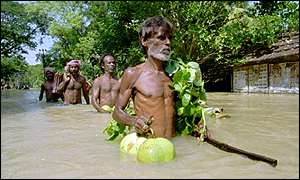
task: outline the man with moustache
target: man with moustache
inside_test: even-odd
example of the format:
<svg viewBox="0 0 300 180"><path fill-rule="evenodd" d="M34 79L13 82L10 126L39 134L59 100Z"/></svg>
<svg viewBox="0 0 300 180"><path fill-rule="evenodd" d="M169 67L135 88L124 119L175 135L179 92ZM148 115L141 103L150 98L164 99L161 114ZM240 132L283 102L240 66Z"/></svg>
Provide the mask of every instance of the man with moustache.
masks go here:
<svg viewBox="0 0 300 180"><path fill-rule="evenodd" d="M65 68L66 72L63 76L63 80L59 85L58 90L64 94L64 104L80 104L82 103L81 96L81 89L84 97L87 105L90 103L89 98L89 88L90 86L86 80L86 78L81 75L80 76L79 70L80 72L80 61L78 60L70 60L72 61L68 62L66 67Z"/></svg>
<svg viewBox="0 0 300 180"><path fill-rule="evenodd" d="M93 91L92 95L91 102L94 108L99 112L105 112L107 111L101 108L105 105L112 107L116 104L115 103L116 99L119 92L120 86L120 82L116 77L112 76L116 66L115 58L110 54L103 54L100 58L100 66L104 73L102 76L96 78L93 83Z"/></svg>
<svg viewBox="0 0 300 180"><path fill-rule="evenodd" d="M171 80L164 71L163 64L168 61L171 49L170 47L172 30L172 25L166 18L159 16L147 18L142 25L139 32L139 40L142 48L146 55L146 60L145 62L134 67L127 68L122 77L120 88L120 92L118 96L113 114L114 119L121 123L134 126L138 134L144 134L149 132L150 127L153 131L153 135L156 137L162 137L170 139L175 136L175 110L174 93L169 87ZM124 111L129 101L132 97L136 116L131 116Z"/></svg>

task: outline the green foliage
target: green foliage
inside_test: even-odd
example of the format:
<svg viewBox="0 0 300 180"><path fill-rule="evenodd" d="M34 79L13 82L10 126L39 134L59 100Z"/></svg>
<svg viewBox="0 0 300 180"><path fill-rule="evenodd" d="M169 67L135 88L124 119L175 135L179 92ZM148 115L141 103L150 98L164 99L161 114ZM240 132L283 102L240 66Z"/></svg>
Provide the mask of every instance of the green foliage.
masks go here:
<svg viewBox="0 0 300 180"><path fill-rule="evenodd" d="M21 4L17 2L11 1L1 1L1 57L8 57L15 56L22 53L26 53L25 47L31 48L35 48L37 44L34 40L35 35L38 33L44 34L46 32L48 19L45 14L34 12L28 10L25 4Z"/></svg>
<svg viewBox="0 0 300 180"><path fill-rule="evenodd" d="M119 138L121 138L125 136L130 133L130 131L132 127L130 126L128 126L118 122L112 118L111 118L106 127L103 131L103 133L105 133L107 137L106 140L109 141L113 141ZM133 104L131 100L129 104L125 109L125 112L129 114L130 116L134 116L135 114L133 107ZM112 112L114 108L112 108L111 112Z"/></svg>
<svg viewBox="0 0 300 180"><path fill-rule="evenodd" d="M23 57L19 56L17 57L13 57L9 58L5 57L1 59L1 78L5 80L4 81L13 83L15 86L22 85L28 85L29 87L36 88L40 88L40 87L44 80L43 74L43 70L42 65L39 64L35 65L28 65L25 61Z"/></svg>
<svg viewBox="0 0 300 180"><path fill-rule="evenodd" d="M12 77L20 76L19 75L24 73L25 72L28 65L25 61L23 57L19 56L15 56L11 57L5 57L1 58L1 79L4 79L5 81L9 81Z"/></svg>
<svg viewBox="0 0 300 180"><path fill-rule="evenodd" d="M172 79L171 87L176 93L176 99L175 109L177 113L176 122L176 130L177 134L182 135L191 135L199 137L200 141L204 141L204 136L206 132L206 121L205 116L215 117L216 115L213 111L214 108L208 108L206 104L207 98L202 77L201 71L198 63L192 62L184 63L181 58L174 60L169 60L168 64L166 65L165 70ZM104 131L108 137L106 140L111 141L115 140L119 137L121 138L130 133L131 126L125 126L112 119L111 119L108 124ZM132 102L131 100L125 111L131 116L135 115Z"/></svg>
<svg viewBox="0 0 300 180"><path fill-rule="evenodd" d="M184 60L197 61L202 59L206 56L212 53L216 52L214 45L215 38L218 36L218 31L221 26L225 23L228 15L228 11L225 7L224 2L210 1L205 1L201 2L172 2L173 10L169 13L176 12L176 15L168 16L175 25L176 29L174 35L173 47L175 56L183 59Z"/></svg>
<svg viewBox="0 0 300 180"><path fill-rule="evenodd" d="M1 78L7 81L11 82L15 85L25 84L30 86L35 85L40 82L40 78L36 78L37 76L33 75L31 70L28 65L25 61L25 58L20 55L23 53L27 53L26 48L35 48L37 44L34 40L35 36L39 33L43 35L46 33L47 28L47 24L49 20L47 16L41 12L35 12L31 11L28 5L12 1L1 1Z"/></svg>
<svg viewBox="0 0 300 180"><path fill-rule="evenodd" d="M36 64L38 65L32 65L28 66L28 68L26 72L25 71L24 80L22 81L28 82L26 83L30 85L30 87L35 88L40 88L42 83L44 82L44 78L42 65L40 64Z"/></svg>
<svg viewBox="0 0 300 180"><path fill-rule="evenodd" d="M1 56L8 55L14 56L23 51L25 46L35 48L33 37L38 32L46 33L55 39L55 43L45 56L43 65L50 64L56 68L62 70L65 64L72 59L80 59L83 65L81 71L91 83L101 72L98 63L93 63L93 56L111 52L117 58L117 65L116 74L120 77L125 68L144 62L144 55L140 50L138 38L139 25L148 17L159 15L167 17L174 24L174 31L172 43L173 58L182 58L185 64L190 61L203 62L213 58L217 63L231 65L243 62L244 57L250 53L267 47L276 42L281 33L288 31L299 31L299 3L292 1L276 1L269 3L260 1L252 5L245 1L202 1L198 2L192 1L105 1L51 1L47 2L41 1L23 4L5 1L1 5ZM41 54L36 58L42 62Z"/></svg>
<svg viewBox="0 0 300 180"><path fill-rule="evenodd" d="M118 137L121 138L125 136L130 132L129 130L129 126L125 126L125 125L120 123L113 119L111 119L108 124L106 128L105 128L103 132L108 136L106 139L108 141L112 141L118 138Z"/></svg>
<svg viewBox="0 0 300 180"><path fill-rule="evenodd" d="M173 75L172 79L172 83L171 87L174 89L177 94L176 99L176 104L175 106L177 114L176 121L176 132L181 135L187 135L200 136L200 140L203 141L204 139L204 134L206 130L205 112L206 102L207 99L204 87L204 81L202 80L202 76L200 68L198 63L192 62L185 63L180 59L175 60L171 60L165 70L170 74L168 75Z"/></svg>
<svg viewBox="0 0 300 180"><path fill-rule="evenodd" d="M166 16L174 25L174 31L172 45L172 59L182 59L179 64L173 61L166 67L166 71L173 75L173 87L181 100L176 102L176 107L180 115L178 132L188 134L201 131L192 125L204 120L202 103L205 103L205 92L200 70L196 64L191 62L197 62L211 58L215 59L217 63L232 65L238 63L242 63L245 56L252 52L269 46L276 41L281 32L299 30L299 19L298 4L294 2L273 2L267 6L251 5L246 2L204 1L199 2L189 1L138 2L106 1L95 1L79 2L70 1L66 2L39 2L34 5L36 9L46 13L54 20L50 22L49 34L57 40L50 52L55 56L56 65L62 68L66 62L72 59L80 59L82 63L81 73L91 81L101 73L98 63L94 63L93 56L111 52L117 58L117 74L120 78L125 68L144 62L144 56L140 50L138 39L138 30L140 25L146 18L157 15ZM120 130L115 129L110 131L111 135ZM118 127L113 122L110 127ZM124 127L118 126L122 131Z"/></svg>

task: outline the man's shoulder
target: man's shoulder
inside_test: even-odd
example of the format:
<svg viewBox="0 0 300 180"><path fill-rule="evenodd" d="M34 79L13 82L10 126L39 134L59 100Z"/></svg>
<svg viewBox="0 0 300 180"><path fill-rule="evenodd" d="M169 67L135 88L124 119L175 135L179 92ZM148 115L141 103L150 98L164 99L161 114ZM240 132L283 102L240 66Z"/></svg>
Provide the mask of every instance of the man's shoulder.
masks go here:
<svg viewBox="0 0 300 180"><path fill-rule="evenodd" d="M125 84L127 84L132 87L133 87L135 83L139 77L142 72L143 67L144 63L137 65L136 66L127 68L124 73L122 77L121 76L122 81L121 83L125 82Z"/></svg>
<svg viewBox="0 0 300 180"><path fill-rule="evenodd" d="M134 75L139 74L140 70L141 71L144 64L144 63L140 64L139 64L133 67L128 67L125 71L124 73L128 75Z"/></svg>
<svg viewBox="0 0 300 180"><path fill-rule="evenodd" d="M103 76L99 76L95 78L93 82L93 84L97 84L101 83L101 82L103 78Z"/></svg>
<svg viewBox="0 0 300 180"><path fill-rule="evenodd" d="M99 76L94 79L94 82L101 81L103 79L103 75Z"/></svg>
<svg viewBox="0 0 300 180"><path fill-rule="evenodd" d="M63 76L63 73L59 72L56 72L54 76L58 76L59 77Z"/></svg>
<svg viewBox="0 0 300 180"><path fill-rule="evenodd" d="M116 77L112 77L111 80L114 81L115 81L119 82L121 78Z"/></svg>
<svg viewBox="0 0 300 180"><path fill-rule="evenodd" d="M79 80L82 81L86 81L86 77L82 76L84 75L79 75Z"/></svg>

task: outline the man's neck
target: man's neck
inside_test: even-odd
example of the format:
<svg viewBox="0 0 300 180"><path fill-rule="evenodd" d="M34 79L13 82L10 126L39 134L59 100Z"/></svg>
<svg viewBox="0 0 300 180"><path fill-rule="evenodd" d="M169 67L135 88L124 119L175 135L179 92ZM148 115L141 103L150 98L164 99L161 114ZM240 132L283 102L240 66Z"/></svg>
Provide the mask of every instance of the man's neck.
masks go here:
<svg viewBox="0 0 300 180"><path fill-rule="evenodd" d="M48 82L53 82L55 80L53 79L47 79Z"/></svg>
<svg viewBox="0 0 300 180"><path fill-rule="evenodd" d="M163 62L159 60L152 58L148 58L146 62L147 63L148 63L151 68L155 71L164 71L163 66Z"/></svg>
<svg viewBox="0 0 300 180"><path fill-rule="evenodd" d="M111 78L112 77L112 73L110 72L106 72L105 71L104 76Z"/></svg>
<svg viewBox="0 0 300 180"><path fill-rule="evenodd" d="M72 77L74 78L78 78L79 77L79 73L75 73L70 75L74 76Z"/></svg>

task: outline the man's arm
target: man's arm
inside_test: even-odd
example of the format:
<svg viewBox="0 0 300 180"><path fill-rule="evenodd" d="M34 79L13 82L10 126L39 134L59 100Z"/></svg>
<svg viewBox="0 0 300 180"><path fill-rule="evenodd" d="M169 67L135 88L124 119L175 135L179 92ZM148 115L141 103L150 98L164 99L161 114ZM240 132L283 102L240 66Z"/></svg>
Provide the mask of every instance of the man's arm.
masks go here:
<svg viewBox="0 0 300 180"><path fill-rule="evenodd" d="M54 76L55 86L56 90L57 90L59 85L63 80L63 74L57 73L56 72Z"/></svg>
<svg viewBox="0 0 300 180"><path fill-rule="evenodd" d="M44 84L42 84L41 87L40 91L39 100L40 102L43 98L43 96L45 89Z"/></svg>
<svg viewBox="0 0 300 180"><path fill-rule="evenodd" d="M120 91L116 101L115 108L115 109L112 115L113 119L117 121L126 125L131 125L135 126L136 130L143 133L147 131L147 130L142 128L146 125L145 123L145 119L144 119L140 117L133 117L128 114L124 111L128 103L132 93L133 89L133 85L138 77L139 73L138 73L132 69L127 69L125 71L121 81L120 87Z"/></svg>
<svg viewBox="0 0 300 180"><path fill-rule="evenodd" d="M86 104L90 104L89 93L89 88L88 90L87 86L91 86L87 83L86 79L84 79L82 88L83 92L83 95L85 99L86 103Z"/></svg>
<svg viewBox="0 0 300 180"><path fill-rule="evenodd" d="M100 100L101 84L101 79L100 81L97 77L94 81L93 86L92 92L91 103L95 109L99 112L104 112L104 111L101 107L99 102L98 104L98 99Z"/></svg>
<svg viewBox="0 0 300 180"><path fill-rule="evenodd" d="M57 89L59 93L63 93L65 91L66 87L68 84L71 78L68 74L68 76L66 76L64 74L63 81L59 83L58 89Z"/></svg>

